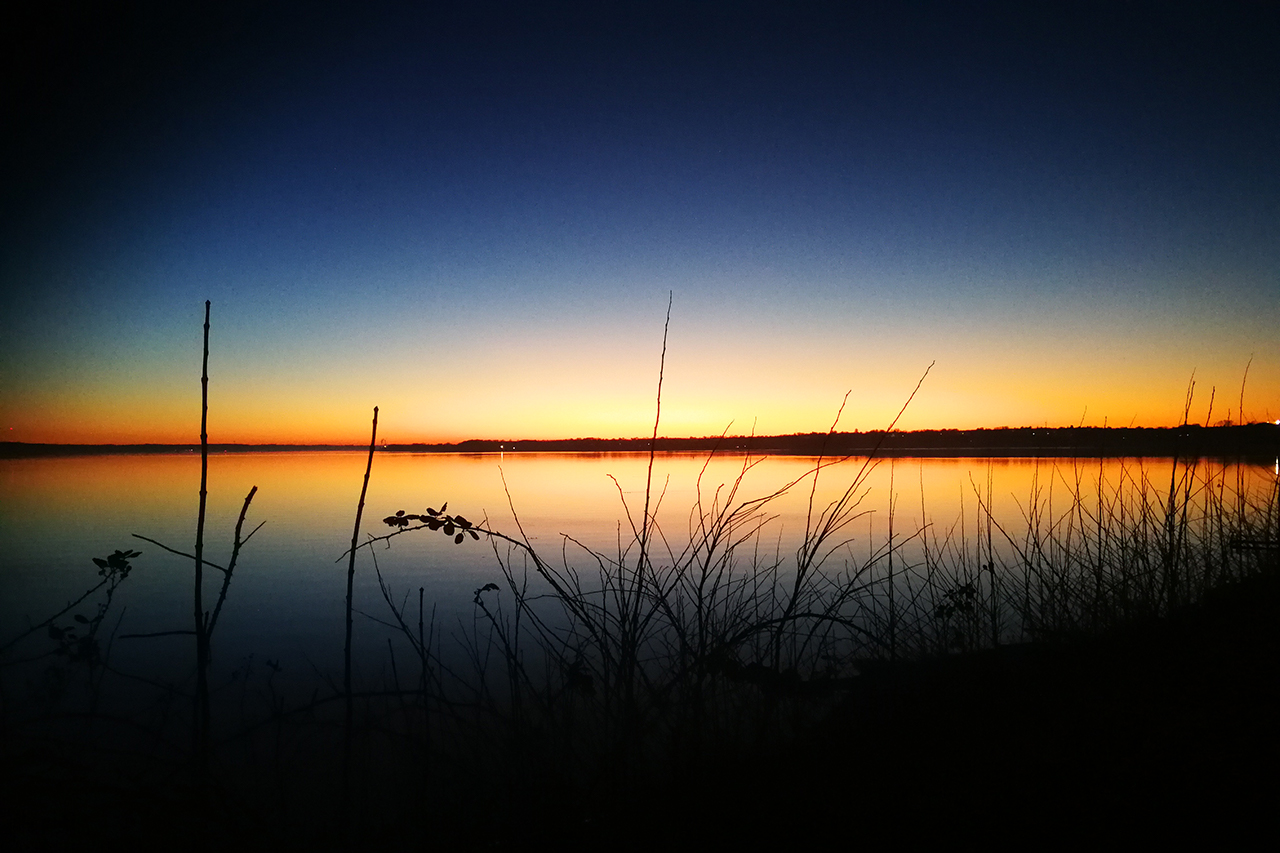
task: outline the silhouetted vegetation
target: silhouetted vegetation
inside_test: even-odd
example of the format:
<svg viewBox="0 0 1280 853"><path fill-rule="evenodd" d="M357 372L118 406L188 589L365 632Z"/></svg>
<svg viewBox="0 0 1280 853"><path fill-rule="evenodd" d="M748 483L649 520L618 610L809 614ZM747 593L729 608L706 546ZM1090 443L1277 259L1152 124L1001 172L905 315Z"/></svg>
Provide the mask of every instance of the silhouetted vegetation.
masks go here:
<svg viewBox="0 0 1280 853"><path fill-rule="evenodd" d="M387 534L359 540L365 493L376 462L377 410L349 551L343 680L319 671L307 691L281 689L275 660L211 677L208 647L241 550L250 491L234 532L231 561L223 568L203 559L203 523L196 544L194 622L196 643L191 684L116 669L100 628L139 551L94 560L101 579L70 605L0 646L5 798L25 815L14 836L31 847L92 840L105 824L138 842L293 847L502 847L554 841L559 847L752 842L914 836L927 822L888 825L918 815L947 818L937 835L953 839L1012 825L1016 816L1061 819L1089 798L1069 786L1096 784L1115 795L1108 754L1140 739L1131 715L1163 714L1179 675L1168 654L1228 673L1195 693L1196 725L1220 722L1212 691L1257 712L1274 711L1272 686L1259 699L1246 682L1267 685L1276 661L1249 606L1274 604L1280 541L1280 479L1261 493L1201 457L1202 445L1174 445L1170 479L1156 482L1140 458L1126 463L1119 483L1084 461L1035 483L1018 520L993 516L990 484L972 484L974 512L948 529L910 523L891 505L887 539L859 560L848 547L878 455L904 433L866 433L876 454L849 460L848 433L801 437L817 461L801 478L760 496L746 492L758 456L743 452L736 480L699 485L686 530L664 525L650 478L641 507L619 499L628 536L609 554L567 538L553 555L536 547L517 520L509 532L440 507L384 509ZM455 547L491 547L495 578L474 590L472 621L444 636L419 588L416 611L381 575L376 555L406 535L447 537ZM356 672L353 661L353 574L373 569L386 608L365 615L391 629L382 672ZM771 504L795 489L809 495L805 531L793 553L767 547ZM1194 779L1143 772L1144 796L1175 808ZM1075 755L1061 752L1073 702L1098 718ZM1150 724L1168 750L1194 754L1196 771L1224 769L1159 720ZM213 613L204 611L200 574L207 566L223 574ZM831 503L817 502L818 480L843 474L848 484ZM1028 769L1046 794L1041 801L1006 777ZM1229 654L1271 669L1236 673ZM880 817L861 829L844 814ZM662 445L654 425L649 472Z"/></svg>

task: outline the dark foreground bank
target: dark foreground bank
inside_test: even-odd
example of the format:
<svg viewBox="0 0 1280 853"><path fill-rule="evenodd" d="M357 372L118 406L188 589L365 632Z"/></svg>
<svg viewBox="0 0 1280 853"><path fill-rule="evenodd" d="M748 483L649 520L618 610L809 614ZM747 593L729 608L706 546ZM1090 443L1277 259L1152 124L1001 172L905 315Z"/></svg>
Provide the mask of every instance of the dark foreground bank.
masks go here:
<svg viewBox="0 0 1280 853"><path fill-rule="evenodd" d="M1048 644L1012 646L870 672L821 725L803 734L796 746L755 770L745 761L720 778L719 808L707 808L692 833L708 839L820 841L850 848L872 841L978 842L997 848L1056 848L1067 840L1144 842L1187 838L1248 839L1259 831L1268 837L1280 820L1276 806L1280 783L1280 577L1275 570L1219 589L1170 618L1135 624L1104 637Z"/></svg>
<svg viewBox="0 0 1280 853"><path fill-rule="evenodd" d="M835 708L784 746L774 743L706 759L670 778L635 779L625 795L602 796L585 789L562 797L531 780L527 789L494 779L492 800L455 803L424 822L388 803L352 840L351 850L377 844L388 850L519 849L541 844L557 850L786 849L853 849L881 843L897 845L979 843L993 849L1052 849L1074 840L1096 843L1202 838L1233 839L1275 828L1280 766L1277 726L1280 721L1280 575L1273 569L1218 589L1169 618L1133 624L1102 637L1019 645L866 671L845 685ZM233 816L210 824L191 817L188 790L132 785L128 774L84 776L72 762L53 766L11 742L3 774L7 850L47 850L114 839L178 849L344 849L343 839L306 828L325 824L326 814L277 814L269 800L237 800L234 790L212 790L213 811Z"/></svg>

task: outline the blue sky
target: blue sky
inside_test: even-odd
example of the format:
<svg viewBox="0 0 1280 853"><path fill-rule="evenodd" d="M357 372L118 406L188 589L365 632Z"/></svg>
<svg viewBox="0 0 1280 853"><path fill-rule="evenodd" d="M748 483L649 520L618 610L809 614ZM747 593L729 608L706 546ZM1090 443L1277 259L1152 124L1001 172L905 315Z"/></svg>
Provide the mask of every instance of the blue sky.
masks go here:
<svg viewBox="0 0 1280 853"><path fill-rule="evenodd" d="M19 18L10 72L19 80L5 165L10 198L4 210L0 427L14 441L189 441L194 434L203 300L214 302L211 439L231 441L363 441L371 406L380 405L389 441L647 433L668 293L673 299L664 406L668 435L825 430L847 389L846 428L884 427L931 361L937 364L903 423L907 427L1177 423L1193 370L1199 390L1192 420L1238 418L1240 384L1250 358L1245 417L1280 418L1280 69L1272 10L1163 4L752 4L490 5L476 7L210 6Z"/></svg>

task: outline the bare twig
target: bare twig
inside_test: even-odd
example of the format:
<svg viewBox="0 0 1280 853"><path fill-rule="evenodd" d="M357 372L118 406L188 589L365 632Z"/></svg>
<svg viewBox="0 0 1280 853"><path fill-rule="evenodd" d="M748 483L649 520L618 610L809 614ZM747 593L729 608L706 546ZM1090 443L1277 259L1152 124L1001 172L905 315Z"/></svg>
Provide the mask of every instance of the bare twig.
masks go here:
<svg viewBox="0 0 1280 853"><path fill-rule="evenodd" d="M79 605L104 586L109 583L111 579L107 578L90 588L82 595L64 608L38 624L31 627L0 647L0 653L5 651L27 637L43 628L50 626L54 621Z"/></svg>
<svg viewBox="0 0 1280 853"><path fill-rule="evenodd" d="M190 559L195 559L194 555L189 553L177 550L151 538L137 534L131 534L133 538L137 538L152 544L175 555ZM203 565L221 572L226 573L227 569L221 566L206 560L202 560Z"/></svg>
<svg viewBox="0 0 1280 853"><path fill-rule="evenodd" d="M225 601L235 566L242 546L265 522L260 523L249 535L242 540L241 535L244 522L251 502L257 491L256 484L246 496L235 527L234 542L231 557L224 575L223 584L208 627L208 634L212 635L222 608Z"/></svg>

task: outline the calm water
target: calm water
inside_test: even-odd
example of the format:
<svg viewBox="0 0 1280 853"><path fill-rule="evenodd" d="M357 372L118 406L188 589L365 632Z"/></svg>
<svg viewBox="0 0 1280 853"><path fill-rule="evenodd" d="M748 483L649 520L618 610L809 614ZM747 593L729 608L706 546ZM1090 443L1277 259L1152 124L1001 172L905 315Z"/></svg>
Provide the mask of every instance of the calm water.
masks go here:
<svg viewBox="0 0 1280 853"><path fill-rule="evenodd" d="M139 533L188 553L193 550L200 459L193 455L119 456L0 460L0 643L52 613L97 580L91 559L121 548L142 551L109 619L123 613L120 633L186 629L190 611L190 562L130 536ZM347 549L365 462L363 452L225 454L210 458L206 559L226 564L235 520L248 489L259 486L246 529L267 522L243 551L214 643L218 663L230 664L250 654L333 672L341 656ZM449 511L518 537L514 511L533 545L547 556L563 554L571 564L589 569L587 555L564 535L610 556L629 541L644 506L648 456L643 454L376 455L361 536L390 532L380 519L401 509L415 513L448 500ZM996 519L1016 527L1034 495L1066 506L1073 491L1092 501L1100 476L1107 491L1146 479L1167 491L1171 460L973 459L896 459L870 464L856 457L822 471L813 501L816 513L858 480L864 514L843 531L848 542L831 559L863 562L886 542L891 505L896 538L930 525L931 535L962 543L975 536L979 494L990 497ZM766 554L793 552L805 528L814 458L772 457L756 461L743 476L743 457L663 454L654 465L652 494L664 543L676 552L688 542L700 494L704 510L725 502L736 478L743 478L732 503L768 495L799 479L790 491L767 505L757 547ZM473 613L472 590L501 579L491 545L482 540L457 546L441 535L424 531L399 537L376 552L379 567L398 596L410 593L414 612L420 586L445 633L465 630ZM1277 475L1271 466L1205 462L1203 471L1265 494ZM380 619L387 616L366 551L357 566L356 607ZM176 662L190 658L185 639L119 642L113 654L127 658L145 644L150 663L172 650ZM357 623L357 640L367 648L385 647L384 630L367 618ZM208 577L206 599L211 605L217 591Z"/></svg>

